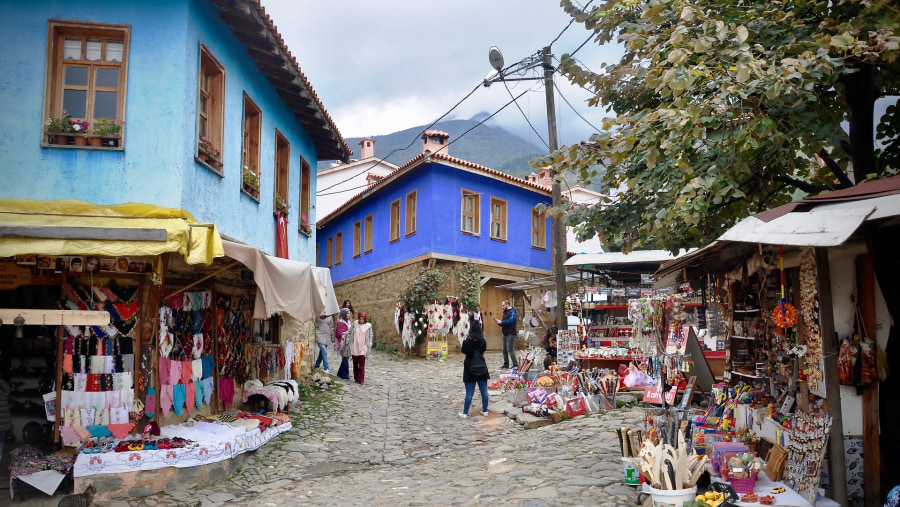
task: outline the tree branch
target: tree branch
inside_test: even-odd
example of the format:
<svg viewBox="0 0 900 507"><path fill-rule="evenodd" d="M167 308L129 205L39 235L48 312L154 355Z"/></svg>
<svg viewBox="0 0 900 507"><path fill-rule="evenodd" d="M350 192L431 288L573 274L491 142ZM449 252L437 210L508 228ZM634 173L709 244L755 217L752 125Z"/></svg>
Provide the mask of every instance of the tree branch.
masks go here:
<svg viewBox="0 0 900 507"><path fill-rule="evenodd" d="M843 189L844 188L852 187L853 185L846 173L832 158L824 148L817 153L822 158L826 165L836 177L841 184Z"/></svg>
<svg viewBox="0 0 900 507"><path fill-rule="evenodd" d="M816 194L828 190L834 190L835 186L825 185L814 185L802 180L798 180L787 176L779 175L775 175L772 179L777 182L788 184L805 192L812 194ZM842 186L838 188L846 188Z"/></svg>

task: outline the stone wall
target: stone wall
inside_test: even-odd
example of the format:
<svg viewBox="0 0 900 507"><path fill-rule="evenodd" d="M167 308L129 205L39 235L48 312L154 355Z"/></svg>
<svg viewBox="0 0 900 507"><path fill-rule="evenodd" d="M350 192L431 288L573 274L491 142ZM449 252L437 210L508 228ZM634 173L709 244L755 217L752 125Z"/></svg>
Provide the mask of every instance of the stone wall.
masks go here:
<svg viewBox="0 0 900 507"><path fill-rule="evenodd" d="M405 346L394 324L394 315L397 303L406 287L415 279L420 267L424 267L427 263L423 262L399 267L395 269L381 272L366 278L335 284L334 288L339 303L349 298L356 312L363 311L367 313L368 321L373 324L376 345L395 348L401 356L425 357L427 345L424 340L417 342L415 347L410 349ZM453 273L453 269L462 264L444 261L436 263L435 267L449 276L437 294L443 295L457 295L459 291L459 284ZM448 344L450 352L459 350L458 340L451 339Z"/></svg>
<svg viewBox="0 0 900 507"><path fill-rule="evenodd" d="M89 484L93 484L96 490L95 501L106 501L125 500L148 497L160 492L172 493L176 491L186 491L212 484L232 474L242 467L246 452L233 458L209 464L183 468L167 467L159 469L112 474L103 474L74 478L74 491L82 492Z"/></svg>

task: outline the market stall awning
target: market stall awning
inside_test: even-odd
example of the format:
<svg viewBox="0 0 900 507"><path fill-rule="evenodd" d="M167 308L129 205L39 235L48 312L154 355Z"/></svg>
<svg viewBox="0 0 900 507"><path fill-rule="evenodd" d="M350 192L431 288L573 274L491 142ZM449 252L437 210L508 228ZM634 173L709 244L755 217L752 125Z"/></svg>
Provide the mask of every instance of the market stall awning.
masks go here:
<svg viewBox="0 0 900 507"><path fill-rule="evenodd" d="M104 206L75 200L42 201L19 199L1 199L0 204L0 257L31 254L56 255L92 255L108 257L131 256L153 256L168 252L180 252L188 264L211 264L214 258L224 256L222 241L214 225L197 223L191 215L183 210L140 203L130 203Z"/></svg>
<svg viewBox="0 0 900 507"><path fill-rule="evenodd" d="M275 257L263 253L258 248L229 241L223 240L224 251L227 256L241 262L254 273L254 280L258 288L254 308L254 319L265 319L277 313L284 312L301 321L309 320L320 314L326 309L327 289L321 290L322 283L314 268L308 263Z"/></svg>
<svg viewBox="0 0 900 507"><path fill-rule="evenodd" d="M501 285L497 286L498 289L515 290L526 291L536 289L548 289L555 288L556 284L556 278L554 274L553 276L544 277ZM565 282L568 284L581 281L581 274L578 272L570 272L566 274Z"/></svg>
<svg viewBox="0 0 900 507"><path fill-rule="evenodd" d="M599 266L619 264L650 263L662 263L678 257L666 250L635 250L629 253L616 252L584 253L575 255L565 261L565 266ZM683 255L684 251L678 254Z"/></svg>
<svg viewBox="0 0 900 507"><path fill-rule="evenodd" d="M746 218L728 230L717 239L720 241L728 241L803 246L823 247L840 245L849 238L875 209L870 203L851 202L818 206L806 212L792 211L767 222L753 216Z"/></svg>

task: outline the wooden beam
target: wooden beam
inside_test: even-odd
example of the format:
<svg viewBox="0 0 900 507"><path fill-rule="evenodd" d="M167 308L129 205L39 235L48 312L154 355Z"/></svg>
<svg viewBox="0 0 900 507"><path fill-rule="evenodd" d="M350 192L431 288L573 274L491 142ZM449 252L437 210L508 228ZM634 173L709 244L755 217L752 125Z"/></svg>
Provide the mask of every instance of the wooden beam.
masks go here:
<svg viewBox="0 0 900 507"><path fill-rule="evenodd" d="M45 325L49 326L70 325L80 326L85 325L109 325L111 321L109 313L105 311L34 309L0 309L0 325L14 325L14 319L20 315L24 320L24 325Z"/></svg>
<svg viewBox="0 0 900 507"><path fill-rule="evenodd" d="M863 389L862 398L863 433L864 479L865 506L870 507L882 506L880 482L882 467L882 458L880 450L879 415L879 399L878 394L879 384L877 380ZM873 248L868 248L868 253L863 254L858 257L858 268L859 306L864 328L871 339L876 339L876 309L874 259L872 252Z"/></svg>
<svg viewBox="0 0 900 507"><path fill-rule="evenodd" d="M6 225L0 224L0 237L11 238L67 239L113 240L118 241L166 241L166 229L130 228L76 227L50 226Z"/></svg>
<svg viewBox="0 0 900 507"><path fill-rule="evenodd" d="M843 436L842 409L839 381L837 375L838 340L834 328L834 317L828 249L824 247L815 248L817 287L820 300L820 334L822 342L822 353L824 360L825 390L828 412L832 419L828 444L829 496L840 505L848 505L846 479L845 454Z"/></svg>
<svg viewBox="0 0 900 507"><path fill-rule="evenodd" d="M169 294L162 298L162 301L168 300L170 298L193 287L198 285L207 280L223 272L231 269L243 263L236 261L207 275Z"/></svg>

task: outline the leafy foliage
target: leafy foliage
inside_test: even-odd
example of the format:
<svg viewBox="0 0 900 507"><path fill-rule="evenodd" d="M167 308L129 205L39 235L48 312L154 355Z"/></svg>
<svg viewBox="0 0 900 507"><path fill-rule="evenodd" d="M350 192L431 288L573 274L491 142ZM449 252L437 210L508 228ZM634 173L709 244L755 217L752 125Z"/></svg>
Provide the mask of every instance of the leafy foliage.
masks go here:
<svg viewBox="0 0 900 507"><path fill-rule="evenodd" d="M460 284L460 292L458 296L460 302L464 308L473 309L480 306L481 282L481 275L477 266L471 262L467 262L458 269L453 270Z"/></svg>
<svg viewBox="0 0 900 507"><path fill-rule="evenodd" d="M560 172L576 174L582 182L601 180L603 187L620 190L620 194L594 207L565 204L559 210L583 238L599 234L610 245L627 251L636 247L672 249L703 245L745 216L783 204L801 195L852 186L867 179L895 174L898 169L900 120L896 106L888 107L878 119L872 117L877 98L896 94L900 78L897 60L900 39L894 34L900 20L900 11L895 3L851 0L774 0L766 3L738 0L607 0L585 12L571 0L562 0L563 9L595 34L597 44L617 41L625 47L620 61L593 73L568 54L561 57L560 71L573 83L595 92L588 105L611 108L615 115L603 121L605 131L576 146L565 147L551 155L532 160L534 168L554 164ZM873 119L879 124L873 133Z"/></svg>
<svg viewBox="0 0 900 507"><path fill-rule="evenodd" d="M408 309L420 309L424 307L426 303L439 299L439 291L446 279L446 274L435 268L430 269L424 268L420 268L415 278L401 295L400 300L403 306Z"/></svg>

